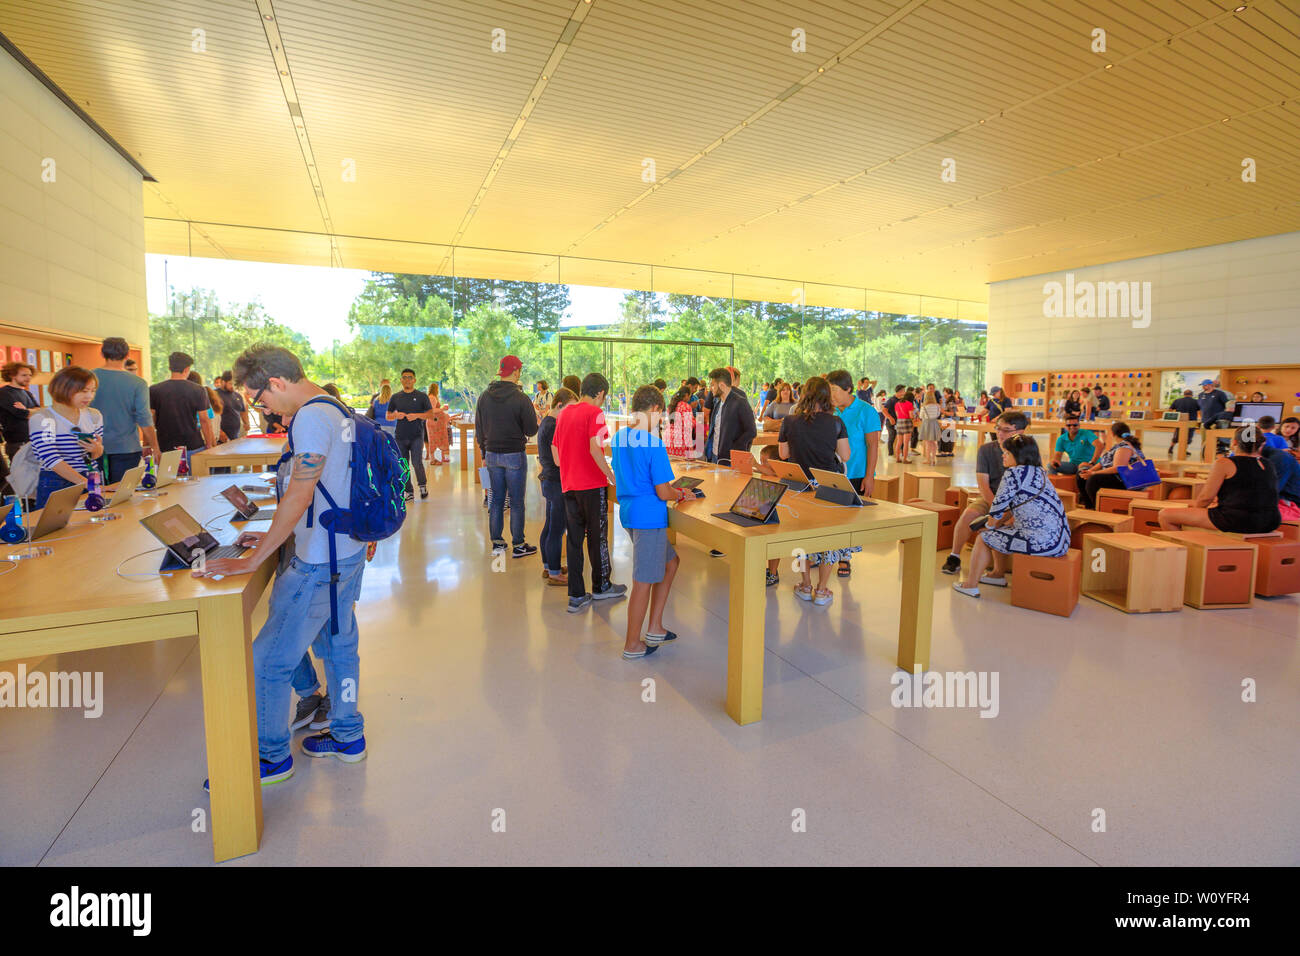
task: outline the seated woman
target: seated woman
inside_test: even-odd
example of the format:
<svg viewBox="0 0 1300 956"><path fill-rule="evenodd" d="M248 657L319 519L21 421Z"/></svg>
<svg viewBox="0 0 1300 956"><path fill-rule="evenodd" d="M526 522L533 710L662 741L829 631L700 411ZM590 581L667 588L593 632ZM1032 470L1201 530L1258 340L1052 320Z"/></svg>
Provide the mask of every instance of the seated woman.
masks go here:
<svg viewBox="0 0 1300 956"><path fill-rule="evenodd" d="M52 400L51 407L32 410L29 419L32 450L40 466L34 509L43 509L50 494L73 485L86 485L92 460L102 457L104 424L101 412L89 406L97 390L98 380L90 370L69 365L54 375L48 387Z"/></svg>
<svg viewBox="0 0 1300 956"><path fill-rule="evenodd" d="M1111 424L1112 446L1100 455L1095 465L1081 464L1076 475L1080 508L1091 509L1095 507L1097 492L1105 488L1124 489L1124 484L1118 473L1119 468L1126 467L1132 462L1144 460L1140 440L1130 430L1128 423L1120 420Z"/></svg>
<svg viewBox="0 0 1300 956"><path fill-rule="evenodd" d="M1292 417L1288 417L1283 419L1278 429L1278 433L1285 439L1289 447L1294 450L1300 450L1300 418Z"/></svg>
<svg viewBox="0 0 1300 956"><path fill-rule="evenodd" d="M1160 524L1163 529L1198 528L1242 534L1261 534L1275 531L1281 525L1277 476L1271 463L1260 456L1264 446L1263 433L1249 426L1236 430L1232 444L1233 455L1216 459L1193 507L1161 509ZM1217 495L1218 503L1212 506Z"/></svg>
<svg viewBox="0 0 1300 956"><path fill-rule="evenodd" d="M1000 587L1007 587L1005 554L1020 554L1051 557L1065 556L1070 544L1070 532L1063 505L1054 490L1042 465L1037 442L1028 434L1017 434L1002 442L1005 471L990 509L988 526L975 538L972 556L964 582L954 582L954 590L973 597L980 597L979 583ZM991 555L994 562L993 575L984 575Z"/></svg>

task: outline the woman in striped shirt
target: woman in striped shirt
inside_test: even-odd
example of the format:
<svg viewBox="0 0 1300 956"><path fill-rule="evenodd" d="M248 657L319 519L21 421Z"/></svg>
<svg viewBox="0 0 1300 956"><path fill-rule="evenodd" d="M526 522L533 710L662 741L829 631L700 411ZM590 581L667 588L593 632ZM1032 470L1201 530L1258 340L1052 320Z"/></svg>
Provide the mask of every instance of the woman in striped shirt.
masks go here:
<svg viewBox="0 0 1300 956"><path fill-rule="evenodd" d="M81 367L69 366L57 372L48 387L53 400L52 407L33 410L30 416L30 433L33 453L41 465L34 508L41 509L51 493L76 484L85 485L91 459L99 459L103 454L103 417L99 411L89 407L97 389L98 381L93 373ZM78 438L78 433L91 437L85 440Z"/></svg>

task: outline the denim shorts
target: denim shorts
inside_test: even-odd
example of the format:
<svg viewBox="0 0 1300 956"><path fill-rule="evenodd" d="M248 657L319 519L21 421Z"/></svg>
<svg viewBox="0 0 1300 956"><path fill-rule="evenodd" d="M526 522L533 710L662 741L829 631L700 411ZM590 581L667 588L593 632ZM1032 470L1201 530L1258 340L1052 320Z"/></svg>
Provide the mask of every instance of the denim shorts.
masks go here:
<svg viewBox="0 0 1300 956"><path fill-rule="evenodd" d="M637 583L660 583L664 580L667 563L676 557L676 552L668 540L666 527L657 529L628 529L633 545L633 581Z"/></svg>

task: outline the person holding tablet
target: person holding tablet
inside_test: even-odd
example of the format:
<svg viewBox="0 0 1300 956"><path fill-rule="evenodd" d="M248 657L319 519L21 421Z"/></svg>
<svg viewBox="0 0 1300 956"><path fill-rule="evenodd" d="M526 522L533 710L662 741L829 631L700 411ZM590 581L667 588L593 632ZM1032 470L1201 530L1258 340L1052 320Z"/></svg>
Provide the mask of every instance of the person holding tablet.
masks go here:
<svg viewBox="0 0 1300 956"><path fill-rule="evenodd" d="M97 390L97 378L88 369L69 365L55 374L48 387L53 400L51 408L34 409L29 418L30 439L33 452L40 466L34 509L42 509L51 493L78 484L85 486L90 469L89 459L99 459L103 454L103 414L90 406Z"/></svg>
<svg viewBox="0 0 1300 956"><path fill-rule="evenodd" d="M812 377L804 384L800 398L789 415L782 419L778 440L780 458L800 465L807 472L813 468L842 473L851 453L848 430L843 420L835 414L829 384L825 378ZM802 582L795 587L796 598L826 607L832 603L833 595L827 584L838 563L845 560L861 547L850 547L807 555L803 563ZM818 580L816 588L811 585L811 567L818 567ZM769 561L769 579L774 572Z"/></svg>

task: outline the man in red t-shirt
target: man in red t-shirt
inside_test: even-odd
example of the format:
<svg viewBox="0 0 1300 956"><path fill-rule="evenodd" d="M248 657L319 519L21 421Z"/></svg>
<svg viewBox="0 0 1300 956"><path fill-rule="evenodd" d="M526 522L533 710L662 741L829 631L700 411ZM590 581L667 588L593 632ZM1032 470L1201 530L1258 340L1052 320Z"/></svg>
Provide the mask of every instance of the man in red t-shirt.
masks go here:
<svg viewBox="0 0 1300 956"><path fill-rule="evenodd" d="M602 374L593 372L582 380L579 401L566 407L557 421L552 447L559 468L566 509L569 613L577 613L589 607L595 599L622 599L626 594L626 586L610 582L611 566L607 538L607 510L608 486L615 484L615 477L605 457L604 442L608 434L602 409L610 385ZM588 594L585 587L583 549L584 538L592 567L592 591Z"/></svg>

